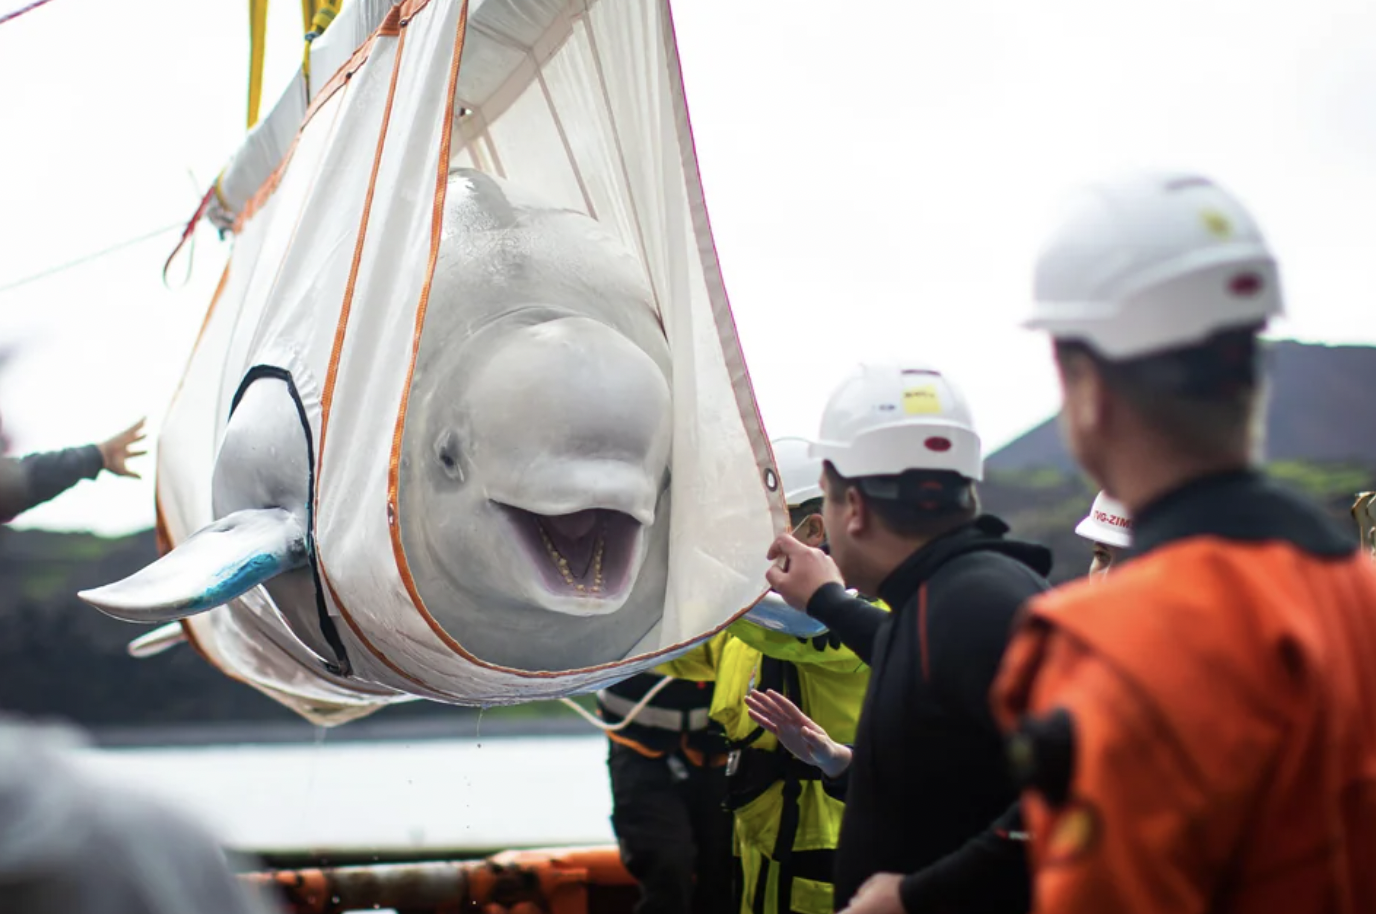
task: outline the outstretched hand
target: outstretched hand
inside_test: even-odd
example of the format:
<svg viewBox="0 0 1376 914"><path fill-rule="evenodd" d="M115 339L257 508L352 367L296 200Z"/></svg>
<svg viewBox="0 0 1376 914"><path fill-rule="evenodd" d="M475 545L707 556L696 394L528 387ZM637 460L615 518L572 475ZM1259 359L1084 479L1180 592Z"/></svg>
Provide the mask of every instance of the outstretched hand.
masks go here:
<svg viewBox="0 0 1376 914"><path fill-rule="evenodd" d="M777 738L780 744L799 759L820 769L829 777L835 778L845 771L851 760L851 749L830 739L826 732L786 697L774 690L764 691L753 690L746 695L747 710L754 721Z"/></svg>
<svg viewBox="0 0 1376 914"><path fill-rule="evenodd" d="M143 426L146 420L142 418L133 425L111 438L96 445L102 456L104 468L114 474L137 479L141 478L139 474L128 468L127 463L130 459L147 454L146 450L134 450L133 446L144 439Z"/></svg>
<svg viewBox="0 0 1376 914"><path fill-rule="evenodd" d="M772 565L766 572L766 578L772 589L780 595L790 606L804 612L812 596L825 584L834 582L845 585L843 579L833 560L825 553L802 543L791 534L781 534L772 544L766 556L771 561L783 560L781 564Z"/></svg>
<svg viewBox="0 0 1376 914"><path fill-rule="evenodd" d="M863 884L840 914L906 914L900 892L902 876L892 873L876 873Z"/></svg>

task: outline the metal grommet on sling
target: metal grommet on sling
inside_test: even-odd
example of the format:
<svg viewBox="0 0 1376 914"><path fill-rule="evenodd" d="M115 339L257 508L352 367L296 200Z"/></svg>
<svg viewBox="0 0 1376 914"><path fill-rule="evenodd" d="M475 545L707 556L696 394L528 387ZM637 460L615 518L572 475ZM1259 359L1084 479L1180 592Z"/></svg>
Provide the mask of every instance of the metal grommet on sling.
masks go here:
<svg viewBox="0 0 1376 914"><path fill-rule="evenodd" d="M779 478L777 473L773 467L766 467L763 471L763 479L765 486L770 492L774 492L778 491L779 485Z"/></svg>

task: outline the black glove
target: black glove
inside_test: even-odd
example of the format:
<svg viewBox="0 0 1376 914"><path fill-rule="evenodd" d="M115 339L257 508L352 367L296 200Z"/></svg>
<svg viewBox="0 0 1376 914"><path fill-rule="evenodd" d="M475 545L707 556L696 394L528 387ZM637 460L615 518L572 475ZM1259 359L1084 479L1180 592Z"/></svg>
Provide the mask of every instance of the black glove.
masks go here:
<svg viewBox="0 0 1376 914"><path fill-rule="evenodd" d="M828 631L813 637L810 641L815 651L822 652L829 648L839 649L843 646L840 637L834 632ZM799 643L807 643L809 639L798 637Z"/></svg>

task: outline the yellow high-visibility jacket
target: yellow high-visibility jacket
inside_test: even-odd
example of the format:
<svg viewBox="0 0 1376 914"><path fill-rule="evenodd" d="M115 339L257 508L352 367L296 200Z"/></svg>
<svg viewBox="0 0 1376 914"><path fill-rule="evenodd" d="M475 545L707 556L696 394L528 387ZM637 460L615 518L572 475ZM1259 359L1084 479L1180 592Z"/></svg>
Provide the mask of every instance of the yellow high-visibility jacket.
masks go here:
<svg viewBox="0 0 1376 914"><path fill-rule="evenodd" d="M741 753L740 766L732 777L736 851L742 858L744 878L741 914L783 914L788 911L815 914L832 914L831 858L838 841L844 802L838 798L839 785L826 782L820 771L797 760L749 717L744 698L752 688L773 688L787 695L835 741L852 745L871 670L849 648L825 645L824 639L803 640L740 620L698 648L657 668L662 674L715 683L710 713ZM792 840L780 843L780 832L792 831Z"/></svg>

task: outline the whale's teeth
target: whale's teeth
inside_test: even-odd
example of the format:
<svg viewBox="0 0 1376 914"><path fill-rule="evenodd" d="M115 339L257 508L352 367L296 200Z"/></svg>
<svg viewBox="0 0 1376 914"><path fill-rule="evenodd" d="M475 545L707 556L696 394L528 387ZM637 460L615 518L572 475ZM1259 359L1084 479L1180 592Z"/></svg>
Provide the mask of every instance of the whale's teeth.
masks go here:
<svg viewBox="0 0 1376 914"><path fill-rule="evenodd" d="M579 583L572 573L569 561L558 548L542 523L537 522L536 526L546 550L566 584L574 588L576 592L585 593L589 589L586 585ZM606 543L605 538L605 526L600 524L591 564L593 575L592 593L601 593L604 581L603 564Z"/></svg>
<svg viewBox="0 0 1376 914"><path fill-rule="evenodd" d="M605 548L605 528L600 528L593 558L594 581L592 589L593 593L601 593L603 580L603 559Z"/></svg>

